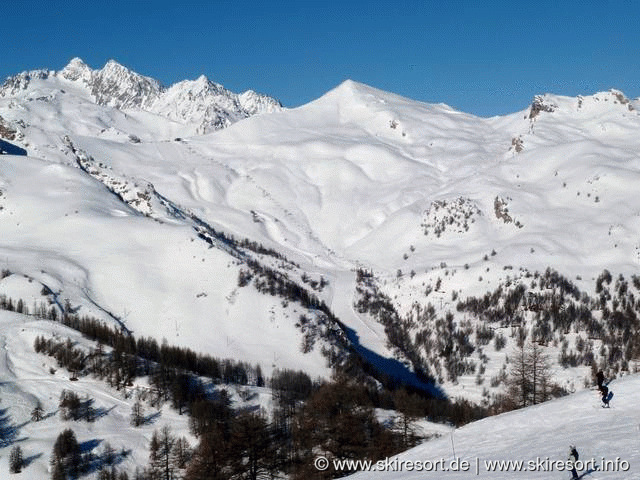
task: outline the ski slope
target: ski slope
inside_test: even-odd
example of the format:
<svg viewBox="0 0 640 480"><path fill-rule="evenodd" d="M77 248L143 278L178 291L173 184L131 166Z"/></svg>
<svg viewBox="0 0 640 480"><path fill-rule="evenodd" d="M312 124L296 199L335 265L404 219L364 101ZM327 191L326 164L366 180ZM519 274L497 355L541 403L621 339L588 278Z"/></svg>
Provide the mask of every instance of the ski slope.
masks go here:
<svg viewBox="0 0 640 480"><path fill-rule="evenodd" d="M262 366L268 373L277 367L303 368L315 375L327 375L329 370L319 352L301 356L299 334L295 326L298 316L295 305L284 306L278 300L249 289L238 289L237 282L239 267L235 259L199 240L193 230L184 224L153 221L123 203L100 183L82 173L81 169L25 157L3 156L0 177L4 207L0 212L3 223L0 250L3 266L27 283L29 278L36 283L36 293L44 286L55 293L61 305L67 298L79 312L112 321L116 317L138 336L152 336L160 341L164 339L175 345L182 345L223 358L237 358ZM5 288L5 294L16 301L22 294L19 283L7 276L0 283L12 281ZM37 303L46 301L46 296L36 294ZM25 298L25 302L31 310L34 303Z"/></svg>
<svg viewBox="0 0 640 480"><path fill-rule="evenodd" d="M587 480L623 479L628 480L640 478L640 413L637 400L640 393L640 376L632 375L613 381L609 386L615 393L609 409L601 408L599 393L593 390L585 390L557 400L481 420L443 434L440 438L425 443L399 455L395 463L391 459L389 464L398 467L405 462L422 462L425 468L408 465L415 471L391 471L361 472L350 477L355 480L375 480L392 479L396 480L427 479L452 480L478 478L503 479L571 479L570 472L558 470L556 462L567 462L570 444L577 446L580 460L586 463L594 460L577 473ZM510 468L489 470L489 463L499 461L524 461L522 469L512 464ZM443 472L442 466L451 469ZM452 463L455 457L460 463ZM435 471L436 463L440 469Z"/></svg>

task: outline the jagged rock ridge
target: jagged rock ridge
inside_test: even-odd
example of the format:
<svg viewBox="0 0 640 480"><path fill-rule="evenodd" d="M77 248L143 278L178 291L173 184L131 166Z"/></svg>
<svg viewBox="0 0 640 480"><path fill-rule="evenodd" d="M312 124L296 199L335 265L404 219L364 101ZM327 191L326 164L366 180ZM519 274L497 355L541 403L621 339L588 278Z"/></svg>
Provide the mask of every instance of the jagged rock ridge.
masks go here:
<svg viewBox="0 0 640 480"><path fill-rule="evenodd" d="M112 107L122 110L135 109L157 114L181 123L196 123L198 133L205 133L223 128L252 115L281 110L282 106L279 101L271 97L249 90L240 94L234 93L202 76L193 81L186 80L165 88L156 80L139 74L110 59L102 69L93 70L79 58L74 58L65 68L58 72L43 70L24 72L8 78L0 88L0 96L5 97L15 95L28 89L33 80L47 80L50 76L59 77L83 85L88 91L92 99L99 105Z"/></svg>

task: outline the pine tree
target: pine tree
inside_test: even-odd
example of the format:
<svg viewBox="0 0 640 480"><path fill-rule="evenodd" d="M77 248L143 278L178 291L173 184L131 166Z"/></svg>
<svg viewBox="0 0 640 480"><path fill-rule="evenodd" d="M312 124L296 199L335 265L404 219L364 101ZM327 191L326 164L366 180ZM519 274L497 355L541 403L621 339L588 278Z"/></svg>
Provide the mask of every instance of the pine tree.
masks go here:
<svg viewBox="0 0 640 480"><path fill-rule="evenodd" d="M265 418L259 415L248 413L238 417L233 424L231 449L234 453L235 469L238 474L244 474L250 480L257 480L259 476L269 473L274 475L275 471L274 461L275 452L268 423Z"/></svg>
<svg viewBox="0 0 640 480"><path fill-rule="evenodd" d="M159 478L160 472L160 447L161 449L159 436L157 430L154 430L150 443L149 448L149 470L148 468L150 478Z"/></svg>
<svg viewBox="0 0 640 480"><path fill-rule="evenodd" d="M91 423L95 421L96 417L96 410L93 406L93 399L88 399L85 405L84 412L84 417L87 422Z"/></svg>
<svg viewBox="0 0 640 480"><path fill-rule="evenodd" d="M42 405L39 399L38 398L36 405L32 411L31 414L31 420L35 422L38 422L44 419L44 413Z"/></svg>
<svg viewBox="0 0 640 480"><path fill-rule="evenodd" d="M24 465L24 462L22 450L20 446L14 446L10 453L9 460L9 467L10 473L20 473Z"/></svg>
<svg viewBox="0 0 640 480"><path fill-rule="evenodd" d="M214 428L218 428L227 436L230 429L230 425L233 415L233 411L230 406L230 398L226 390L221 390L215 400L204 399L196 401L191 404L191 414L189 420L191 430L197 437Z"/></svg>
<svg viewBox="0 0 640 480"><path fill-rule="evenodd" d="M265 386L265 382L262 370L259 364L256 367L256 386L260 387L264 387Z"/></svg>
<svg viewBox="0 0 640 480"><path fill-rule="evenodd" d="M80 474L82 459L80 448L74 433L71 429L65 429L57 438L54 444L51 462L53 466L52 477L58 480L60 473L56 471L58 462L62 468L62 479L66 479L67 476L75 478ZM54 475L58 475L57 479Z"/></svg>
<svg viewBox="0 0 640 480"><path fill-rule="evenodd" d="M193 459L189 463L185 478L187 480L228 480L231 476L231 471L230 458L233 453L228 440L217 425L202 434L200 438L200 442L194 453Z"/></svg>
<svg viewBox="0 0 640 480"><path fill-rule="evenodd" d="M150 447L149 469L153 479L164 480L172 480L174 476L174 466L172 460L172 452L176 440L171 434L169 426L165 426L159 431L154 431L151 442Z"/></svg>
<svg viewBox="0 0 640 480"><path fill-rule="evenodd" d="M425 413L421 407L420 399L415 395L410 394L404 389L400 389L396 391L393 399L394 403L395 409L401 413L400 421L400 425L404 446L405 447L413 446L415 439L415 433L412 422L420 417Z"/></svg>
<svg viewBox="0 0 640 480"><path fill-rule="evenodd" d="M149 480L150 476L146 469L141 469L140 467L136 467L135 473L133 479L136 480Z"/></svg>
<svg viewBox="0 0 640 480"><path fill-rule="evenodd" d="M509 396L512 402L519 407L523 407L548 400L551 395L551 391L552 381L548 358L542 351L539 345L534 342L527 344L522 342L515 353L511 369L508 383L509 387Z"/></svg>
<svg viewBox="0 0 640 480"><path fill-rule="evenodd" d="M539 345L534 342L529 345L527 354L528 360L528 365L531 377L531 403L536 404L548 400L550 396L551 373L548 358L541 349Z"/></svg>
<svg viewBox="0 0 640 480"><path fill-rule="evenodd" d="M110 467L112 468L102 468L99 472L98 476L98 480L117 480L116 474L117 474L115 467Z"/></svg>
<svg viewBox="0 0 640 480"><path fill-rule="evenodd" d="M184 470L187 466L192 454L191 448L186 438L182 437L175 441L171 454L171 461L174 468L178 470Z"/></svg>
<svg viewBox="0 0 640 480"><path fill-rule="evenodd" d="M113 466L109 468L102 468L99 472L98 476L98 480L129 480L129 475L125 472L118 472L118 469Z"/></svg>
<svg viewBox="0 0 640 480"><path fill-rule="evenodd" d="M67 480L67 477L65 469L62 463L61 459L55 459L53 465L51 480Z"/></svg>
<svg viewBox="0 0 640 480"><path fill-rule="evenodd" d="M509 398L519 407L524 407L528 405L529 395L531 388L531 381L529 377L529 372L526 352L524 343L519 343L518 349L512 358L510 374L508 383L509 387Z"/></svg>
<svg viewBox="0 0 640 480"><path fill-rule="evenodd" d="M105 442L103 446L102 451L101 459L103 464L109 466L113 466L116 459L116 455L114 450L111 446L109 442Z"/></svg>
<svg viewBox="0 0 640 480"><path fill-rule="evenodd" d="M141 426L144 422L144 409L142 404L139 399L133 404L131 411L131 425L135 427Z"/></svg>
<svg viewBox="0 0 640 480"><path fill-rule="evenodd" d="M82 416L82 402L76 392L64 390L61 393L59 405L61 418L64 420L69 420L71 419L75 421L79 420Z"/></svg>
<svg viewBox="0 0 640 480"><path fill-rule="evenodd" d="M172 400L172 406L177 409L179 414L183 415L183 410L186 406L189 400L190 389L191 385L191 380L188 374L182 372L175 375L172 381L170 389Z"/></svg>

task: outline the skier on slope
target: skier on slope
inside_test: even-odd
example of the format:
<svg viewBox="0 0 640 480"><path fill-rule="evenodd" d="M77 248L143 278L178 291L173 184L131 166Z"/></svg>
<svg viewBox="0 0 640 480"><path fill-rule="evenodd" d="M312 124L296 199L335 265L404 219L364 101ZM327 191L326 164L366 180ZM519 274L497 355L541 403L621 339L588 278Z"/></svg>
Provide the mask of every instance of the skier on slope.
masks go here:
<svg viewBox="0 0 640 480"><path fill-rule="evenodd" d="M613 394L609 392L608 386L604 382L605 379L602 371L599 371L596 375L596 380L598 388L602 396L603 407L609 407L609 402Z"/></svg>
<svg viewBox="0 0 640 480"><path fill-rule="evenodd" d="M575 445L570 445L569 450L568 463L570 463L572 476L572 480L577 480L580 478L579 477L576 470L576 462L578 461L579 455Z"/></svg>

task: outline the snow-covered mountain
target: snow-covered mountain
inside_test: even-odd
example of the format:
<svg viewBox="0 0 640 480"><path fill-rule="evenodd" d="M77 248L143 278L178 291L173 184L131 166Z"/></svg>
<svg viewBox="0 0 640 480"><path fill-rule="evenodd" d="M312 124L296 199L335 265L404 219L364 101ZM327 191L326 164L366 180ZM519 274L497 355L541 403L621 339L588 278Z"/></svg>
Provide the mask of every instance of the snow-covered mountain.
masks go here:
<svg viewBox="0 0 640 480"><path fill-rule="evenodd" d="M132 333L219 357L259 364L266 374L285 367L328 379L334 369L404 382L498 408L515 351L521 341L535 341L548 357L552 382L575 396L467 426L454 433L458 457L508 459L500 453L513 441L517 458L556 457L573 441L586 454L635 461L632 402L638 386L634 376L613 382L617 402L611 411L601 411L591 390L593 368L604 369L609 379L637 371L640 365L640 208L635 191L640 180L640 103L615 90L573 98L544 94L518 113L482 119L445 106L418 102L348 80L309 105L284 110L277 101L251 91L236 95L203 77L167 88L112 61L95 71L76 58L60 72L39 70L11 76L0 89L0 210L0 293L32 313L42 308L93 316ZM45 410L51 411L61 388L71 380L47 373L48 364L29 350L37 333L72 336L81 346L88 342L60 325L23 315L0 312L0 398L19 427L2 431L28 434L33 452L47 450L61 424L27 425L22 403L47 397ZM77 384L96 395L97 406L114 414L79 433L81 438L115 436L113 444L135 449L149 441L150 427L125 440L116 434L132 405L95 381L86 379ZM447 436L405 454L407 459L448 457L452 439ZM47 459L36 457L30 475L46 475ZM131 467L144 463L145 449L127 461ZM168 421L187 432L180 417L167 411ZM598 441L577 438L587 424ZM543 419L527 428L532 417ZM265 390L260 404L270 402Z"/></svg>
<svg viewBox="0 0 640 480"><path fill-rule="evenodd" d="M234 95L203 77L165 88L113 62L95 71L75 59L64 70L23 73L6 81L0 93L0 121L6 141L25 149L29 157L3 156L0 183L3 222L0 255L9 270L35 279L85 312L109 313L140 335L151 335L219 355L261 363L268 371L279 366L302 368L314 375L328 375L327 352L356 352L380 370L397 375L425 374L436 380L447 394L486 403L503 390L508 357L522 334L543 343L555 369L555 380L570 391L591 382L591 362L617 373L635 367L638 332L635 273L639 262L640 210L634 198L640 172L638 103L615 90L577 98L543 94L520 112L502 117L480 118L440 105L421 103L348 80L312 103L288 111L252 92ZM603 299L595 281L606 268L611 274ZM235 122L227 128L199 136L212 125L224 125Z"/></svg>
<svg viewBox="0 0 640 480"><path fill-rule="evenodd" d="M239 120L260 113L276 111L283 108L276 99L249 90L241 94L236 94L202 76L194 81L184 81L166 88L154 79L139 74L112 60L108 61L102 69L93 70L78 58L74 58L65 68L58 72L42 70L21 73L6 80L0 89L0 96L14 96L27 89L33 80L51 80L60 78L81 86L98 105L113 107L120 110L139 110L159 115L183 124L195 124L197 133L203 133L226 127Z"/></svg>

